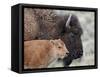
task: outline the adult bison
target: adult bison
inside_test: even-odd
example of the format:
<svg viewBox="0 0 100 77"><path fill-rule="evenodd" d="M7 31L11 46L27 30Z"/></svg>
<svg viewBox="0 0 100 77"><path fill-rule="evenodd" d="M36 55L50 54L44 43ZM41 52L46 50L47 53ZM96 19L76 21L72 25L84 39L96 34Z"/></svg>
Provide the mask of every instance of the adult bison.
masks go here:
<svg viewBox="0 0 100 77"><path fill-rule="evenodd" d="M82 44L81 37L82 33L82 29L81 27L78 19L77 16L73 15L74 14L66 15L59 15L54 12L54 10L43 9L39 9L25 8L24 11L24 38L25 41L29 40L40 39L48 39L46 40L54 39L58 39L58 38L62 39L62 40L65 44L69 52L69 55L63 59L64 63L64 66L68 66L72 61L74 59L80 58L83 54Z"/></svg>

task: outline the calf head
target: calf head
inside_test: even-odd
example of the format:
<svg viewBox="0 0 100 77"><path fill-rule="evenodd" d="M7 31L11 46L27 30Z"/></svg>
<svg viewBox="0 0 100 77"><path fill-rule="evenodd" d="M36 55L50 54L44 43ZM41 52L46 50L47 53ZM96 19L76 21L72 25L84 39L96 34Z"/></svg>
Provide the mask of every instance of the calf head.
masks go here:
<svg viewBox="0 0 100 77"><path fill-rule="evenodd" d="M63 41L59 39L57 40L50 40L50 42L51 42L53 46L53 50L57 56L57 57L63 59L66 55L67 57L67 55L69 52L66 47Z"/></svg>

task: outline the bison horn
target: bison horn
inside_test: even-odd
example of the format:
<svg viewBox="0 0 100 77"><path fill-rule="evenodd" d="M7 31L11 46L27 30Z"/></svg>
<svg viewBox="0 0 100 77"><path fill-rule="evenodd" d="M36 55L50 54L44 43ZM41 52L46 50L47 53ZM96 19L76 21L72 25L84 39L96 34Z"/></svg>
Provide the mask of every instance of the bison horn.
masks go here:
<svg viewBox="0 0 100 77"><path fill-rule="evenodd" d="M70 14L66 23L66 28L70 28L69 24L70 24L72 14Z"/></svg>

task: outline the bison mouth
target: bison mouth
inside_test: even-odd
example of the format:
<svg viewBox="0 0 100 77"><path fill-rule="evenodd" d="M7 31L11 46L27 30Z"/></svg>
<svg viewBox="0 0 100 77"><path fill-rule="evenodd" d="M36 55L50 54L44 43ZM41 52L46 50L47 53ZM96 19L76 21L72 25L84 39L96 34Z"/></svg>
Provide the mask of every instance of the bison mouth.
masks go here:
<svg viewBox="0 0 100 77"><path fill-rule="evenodd" d="M64 67L68 67L72 62L74 59L77 59L82 57L83 55L83 51L72 51L75 53L69 53L67 57L66 55L63 60L64 64Z"/></svg>

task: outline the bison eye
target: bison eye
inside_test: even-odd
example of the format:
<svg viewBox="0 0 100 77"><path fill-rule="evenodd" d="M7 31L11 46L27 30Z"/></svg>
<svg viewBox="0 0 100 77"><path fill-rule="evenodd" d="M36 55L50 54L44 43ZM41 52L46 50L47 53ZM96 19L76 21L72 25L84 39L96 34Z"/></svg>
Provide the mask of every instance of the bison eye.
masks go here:
<svg viewBox="0 0 100 77"><path fill-rule="evenodd" d="M76 35L78 35L80 33L77 31L73 33Z"/></svg>
<svg viewBox="0 0 100 77"><path fill-rule="evenodd" d="M71 32L70 35L71 38L74 38L75 34L74 36L74 33Z"/></svg>
<svg viewBox="0 0 100 77"><path fill-rule="evenodd" d="M81 28L76 28L78 29L74 29L72 32L76 35L81 35L82 33L82 32Z"/></svg>

